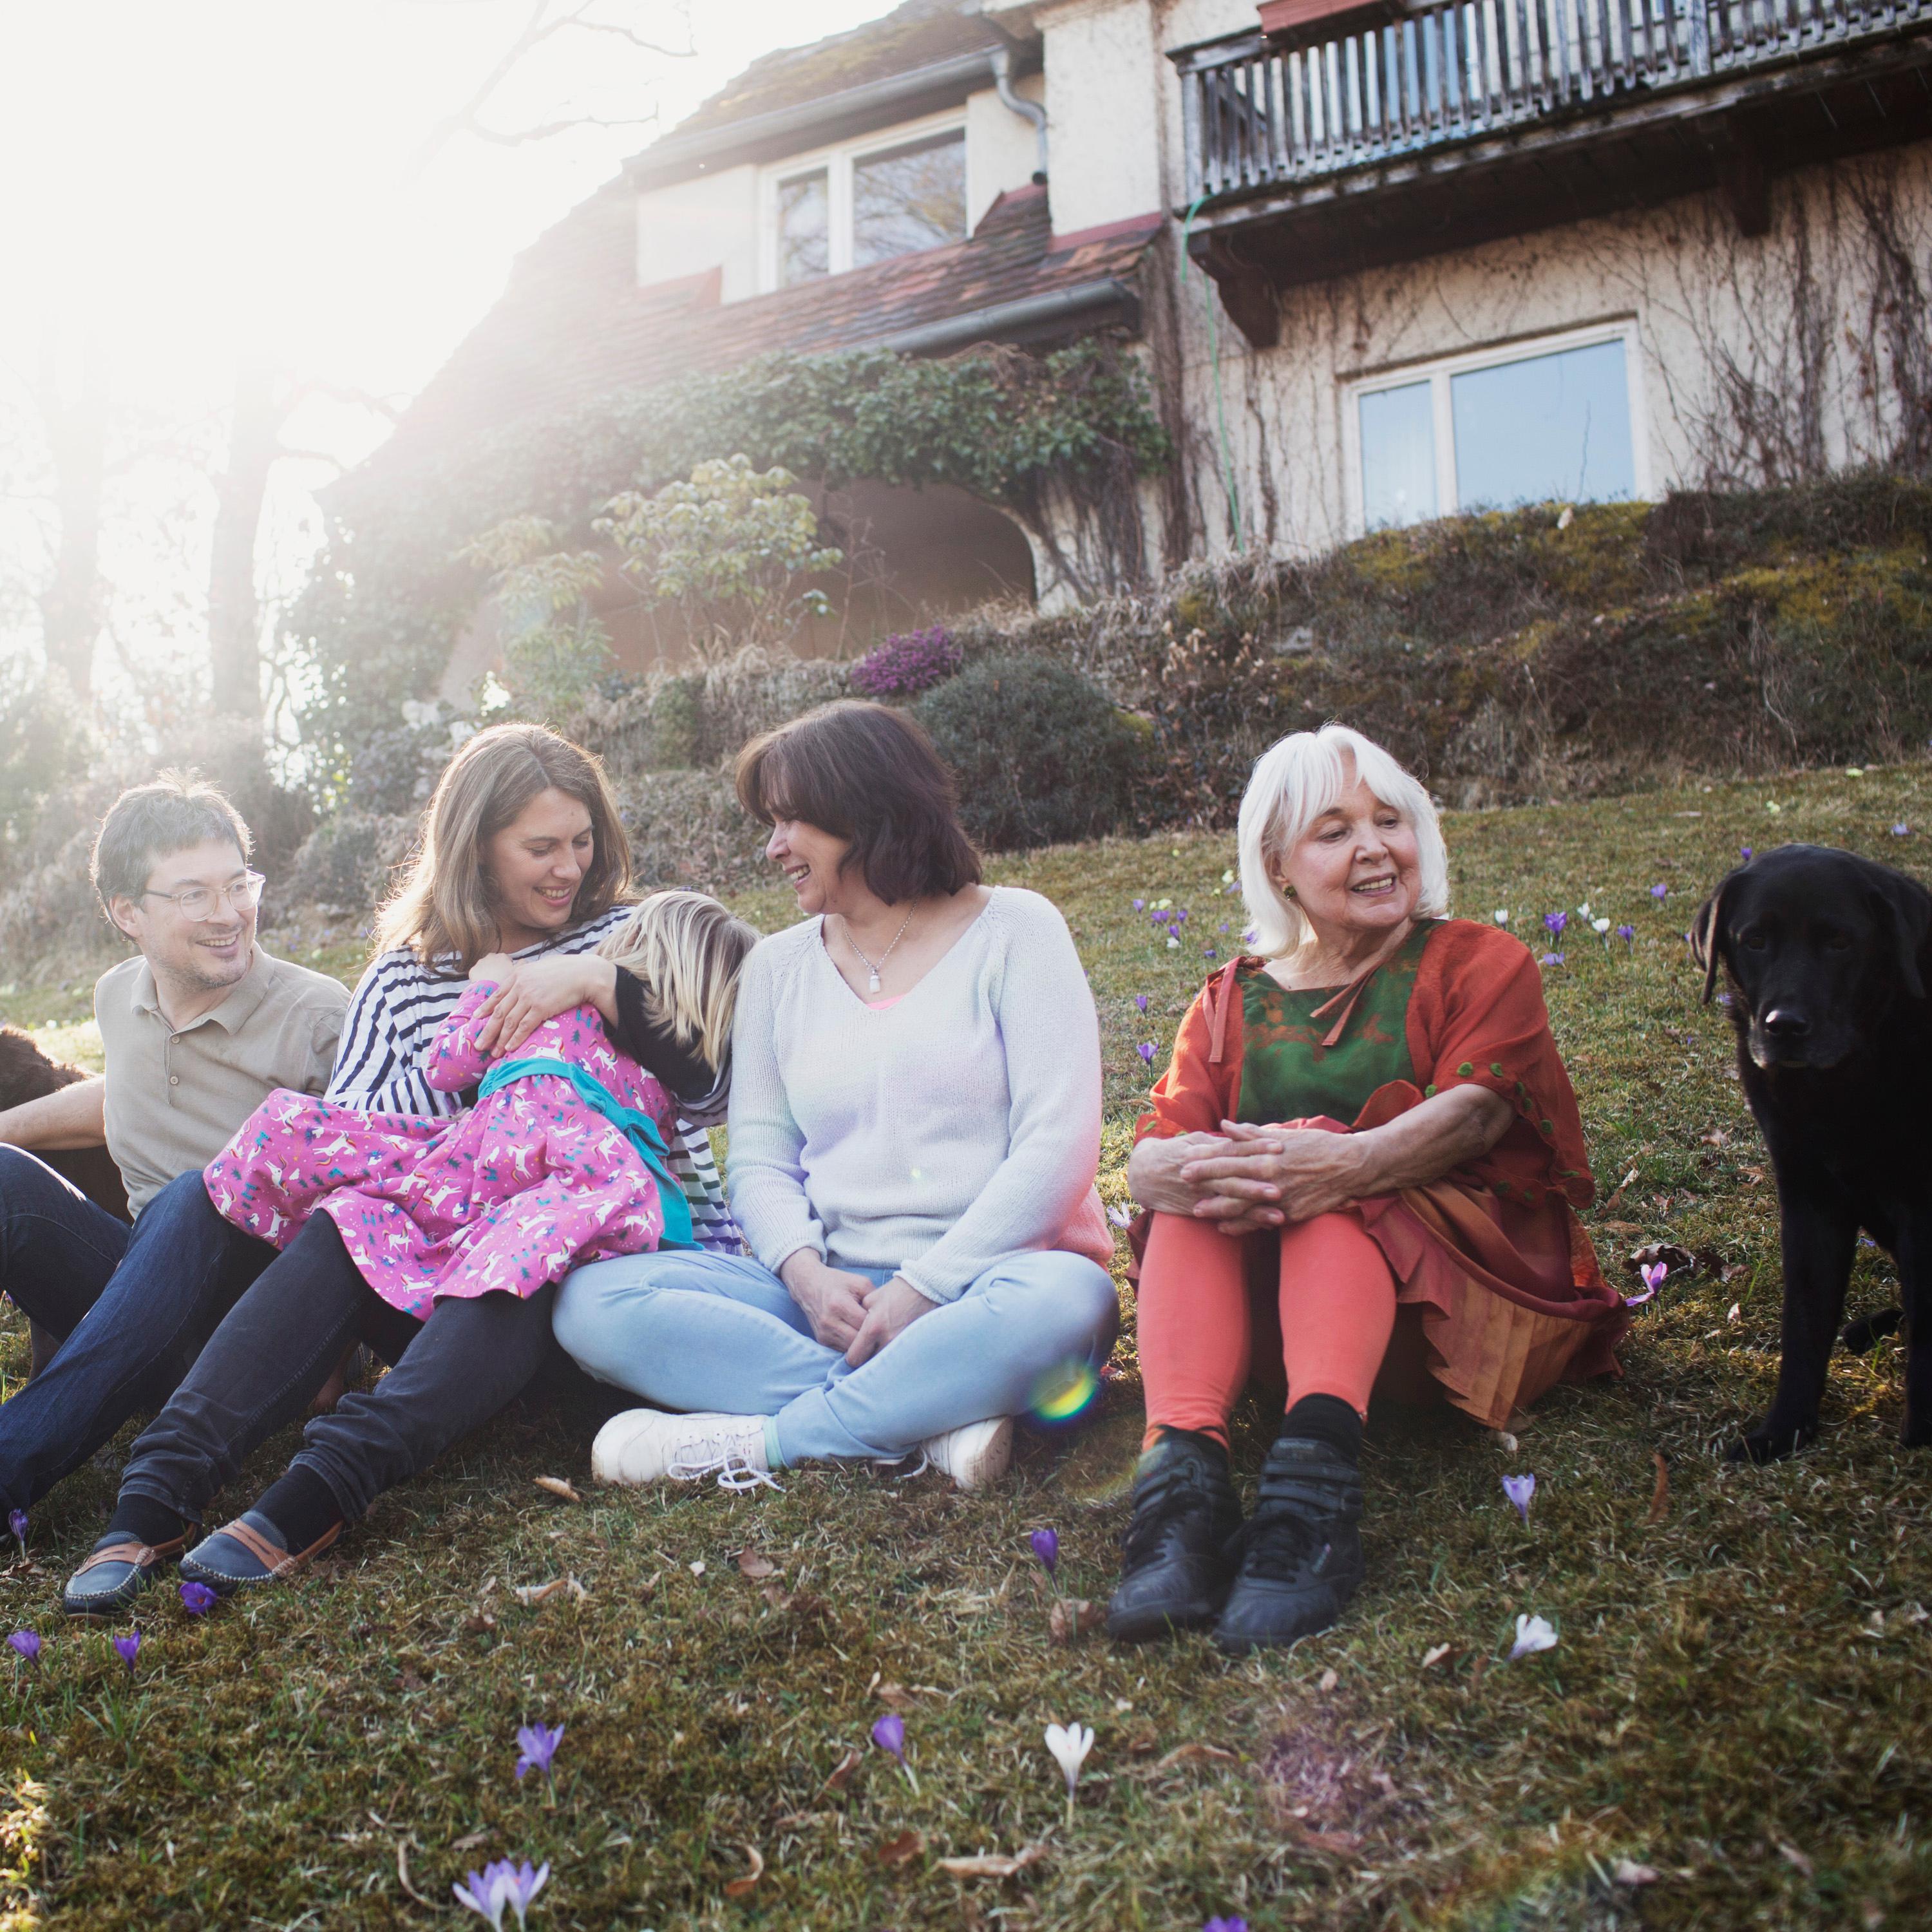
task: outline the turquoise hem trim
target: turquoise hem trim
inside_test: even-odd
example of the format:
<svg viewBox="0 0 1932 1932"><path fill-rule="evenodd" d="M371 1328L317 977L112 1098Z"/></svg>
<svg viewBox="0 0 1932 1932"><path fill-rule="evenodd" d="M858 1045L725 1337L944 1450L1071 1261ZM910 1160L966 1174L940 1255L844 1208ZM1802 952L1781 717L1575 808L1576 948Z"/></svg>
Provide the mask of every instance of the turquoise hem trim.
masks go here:
<svg viewBox="0 0 1932 1932"><path fill-rule="evenodd" d="M685 1191L668 1171L665 1143L655 1120L641 1111L626 1107L586 1070L557 1058L535 1056L496 1063L487 1071L478 1088L479 1099L488 1097L520 1078L542 1076L562 1078L572 1085L585 1102L618 1127L629 1138L658 1188L663 1222L658 1245L659 1250L696 1249L690 1203Z"/></svg>
<svg viewBox="0 0 1932 1932"><path fill-rule="evenodd" d="M788 1466L779 1444L776 1418L768 1416L762 1418L765 1451L770 1468L777 1470Z"/></svg>

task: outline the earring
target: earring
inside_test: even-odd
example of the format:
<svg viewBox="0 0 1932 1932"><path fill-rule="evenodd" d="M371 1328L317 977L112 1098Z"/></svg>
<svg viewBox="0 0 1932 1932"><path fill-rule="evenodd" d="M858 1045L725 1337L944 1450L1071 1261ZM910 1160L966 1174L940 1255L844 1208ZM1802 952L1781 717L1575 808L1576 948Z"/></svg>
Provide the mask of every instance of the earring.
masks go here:
<svg viewBox="0 0 1932 1932"><path fill-rule="evenodd" d="M1297 897L1296 890L1291 883L1285 885L1283 888L1285 896L1291 901Z"/></svg>

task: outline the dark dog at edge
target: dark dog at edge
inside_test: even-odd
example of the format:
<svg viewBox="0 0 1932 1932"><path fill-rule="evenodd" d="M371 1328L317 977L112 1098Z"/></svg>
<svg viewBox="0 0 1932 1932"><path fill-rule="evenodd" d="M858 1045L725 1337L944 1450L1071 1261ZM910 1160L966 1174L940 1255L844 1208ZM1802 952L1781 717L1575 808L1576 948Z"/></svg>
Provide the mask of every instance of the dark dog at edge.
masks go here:
<svg viewBox="0 0 1932 1932"><path fill-rule="evenodd" d="M1892 1254L1898 1266L1908 1340L1902 1442L1910 1447L1932 1442L1932 892L1900 872L1844 851L1796 844L1770 851L1726 875L1697 914L1691 941L1710 1000L1721 970L1729 982L1742 1086L1773 1160L1780 1210L1784 1288L1781 1368L1769 1414L1730 1450L1732 1460L1762 1462L1790 1454L1814 1438L1831 1352L1839 1328L1860 1228ZM1882 1316L1846 1331L1847 1345L1867 1346L1891 1324Z"/></svg>
<svg viewBox="0 0 1932 1932"><path fill-rule="evenodd" d="M29 1035L12 1026L0 1026L0 1109L8 1108L52 1093L88 1077L82 1070L51 1061ZM124 1220L128 1217L128 1197L118 1171L104 1148L38 1152L36 1156L105 1210ZM50 1360L58 1344L56 1337L36 1324L30 1324L33 1373L37 1374Z"/></svg>

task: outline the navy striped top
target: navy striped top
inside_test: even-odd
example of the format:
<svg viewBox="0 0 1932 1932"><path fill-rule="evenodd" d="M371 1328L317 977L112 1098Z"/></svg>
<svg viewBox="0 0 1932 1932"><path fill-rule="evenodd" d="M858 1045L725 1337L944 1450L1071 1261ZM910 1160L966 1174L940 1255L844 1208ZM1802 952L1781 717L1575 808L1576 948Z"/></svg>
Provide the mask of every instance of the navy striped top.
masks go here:
<svg viewBox="0 0 1932 1932"><path fill-rule="evenodd" d="M440 1116L454 1114L465 1104L461 1096L430 1088L422 1072L431 1042L468 987L467 977L428 967L406 948L380 954L367 967L352 994L326 1098L364 1111ZM680 1139L670 1148L670 1168L690 1200L694 1233L704 1247L734 1253L742 1252L742 1241L730 1216L706 1131L680 1112ZM624 923L632 909L620 905L553 940L529 946L511 956L518 959L589 952ZM695 1114L714 1116L719 1110L719 1094L695 1104L676 1096Z"/></svg>

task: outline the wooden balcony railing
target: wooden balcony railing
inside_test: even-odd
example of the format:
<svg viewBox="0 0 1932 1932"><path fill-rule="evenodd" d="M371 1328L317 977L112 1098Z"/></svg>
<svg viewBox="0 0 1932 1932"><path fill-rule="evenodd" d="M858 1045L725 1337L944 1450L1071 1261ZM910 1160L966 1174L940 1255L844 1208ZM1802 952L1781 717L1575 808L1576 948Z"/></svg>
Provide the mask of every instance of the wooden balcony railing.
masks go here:
<svg viewBox="0 0 1932 1932"><path fill-rule="evenodd" d="M1174 56L1183 84L1189 204L1301 182L1364 164L1516 130L1582 110L1612 108L1670 90L1695 90L1757 70L1861 47L1932 23L1932 0L1447 0L1413 8L1399 20L1289 49L1269 45L1258 33L1183 50Z"/></svg>

